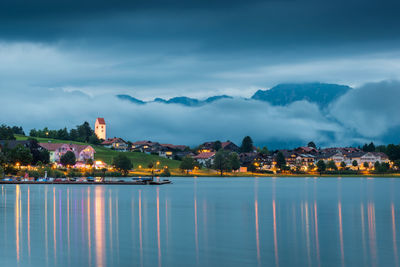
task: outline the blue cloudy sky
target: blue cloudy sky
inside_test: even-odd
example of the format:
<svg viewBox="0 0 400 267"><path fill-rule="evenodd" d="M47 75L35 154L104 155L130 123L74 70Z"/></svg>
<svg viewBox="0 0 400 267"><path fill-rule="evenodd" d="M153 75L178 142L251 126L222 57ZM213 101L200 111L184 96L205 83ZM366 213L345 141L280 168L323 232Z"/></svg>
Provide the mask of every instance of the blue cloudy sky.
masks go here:
<svg viewBox="0 0 400 267"><path fill-rule="evenodd" d="M0 107L0 123L22 125L26 130L48 126L53 128L72 127L86 120L93 122L97 116L105 117L109 125L109 136L120 136L133 141L143 139L192 145L211 139L240 141L244 135L251 135L257 144L266 144L270 146L300 144L313 140L322 145L353 144L370 141L399 143L400 136L400 109L397 102L400 97L400 42L400 2L391 0L373 1L338 0L334 1L301 0L201 1L163 0L131 1L119 0L110 2L105 0L61 1L39 0L35 1L3 0L0 4L0 88L2 103ZM282 107L276 107L263 102L244 100L260 89L267 89L279 83L311 81L327 82L349 85L356 88L322 111L314 104L303 101ZM142 107L116 99L116 94L127 94L146 100L162 97L186 96L200 98L227 93L235 98L200 107L187 107L153 103Z"/></svg>

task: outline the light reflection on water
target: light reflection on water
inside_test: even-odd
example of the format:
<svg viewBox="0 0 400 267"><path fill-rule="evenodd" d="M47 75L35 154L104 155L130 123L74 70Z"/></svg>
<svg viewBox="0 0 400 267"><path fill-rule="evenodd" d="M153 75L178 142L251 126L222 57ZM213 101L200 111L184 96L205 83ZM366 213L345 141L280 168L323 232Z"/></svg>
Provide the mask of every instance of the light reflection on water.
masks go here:
<svg viewBox="0 0 400 267"><path fill-rule="evenodd" d="M202 178L198 179L176 178L174 184L159 187L153 186L1 185L0 214L0 227L3 231L0 237L0 262L5 266L124 266L128 265L151 266L219 266L223 265L238 266L399 266L398 251L398 208L400 180L383 178L368 179L320 179L294 178L262 179L244 178L236 179Z"/></svg>

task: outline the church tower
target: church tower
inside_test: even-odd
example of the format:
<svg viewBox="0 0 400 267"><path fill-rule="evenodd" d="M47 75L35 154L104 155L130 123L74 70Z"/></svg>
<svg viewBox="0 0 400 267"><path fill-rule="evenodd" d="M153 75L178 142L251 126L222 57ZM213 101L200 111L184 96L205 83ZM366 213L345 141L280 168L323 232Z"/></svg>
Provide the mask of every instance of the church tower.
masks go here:
<svg viewBox="0 0 400 267"><path fill-rule="evenodd" d="M106 124L104 118L97 118L95 124L95 133L99 139L106 140Z"/></svg>

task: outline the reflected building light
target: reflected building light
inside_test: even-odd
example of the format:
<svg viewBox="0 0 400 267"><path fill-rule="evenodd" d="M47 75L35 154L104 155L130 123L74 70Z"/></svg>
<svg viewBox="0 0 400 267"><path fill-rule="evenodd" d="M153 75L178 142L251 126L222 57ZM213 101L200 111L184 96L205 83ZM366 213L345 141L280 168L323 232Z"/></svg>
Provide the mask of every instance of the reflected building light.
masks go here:
<svg viewBox="0 0 400 267"><path fill-rule="evenodd" d="M109 215L108 213L109 221L109 244L111 253L110 254L111 258L113 258L113 222L112 217L113 219L112 208L112 197L111 188L109 191L108 197L109 195L108 203Z"/></svg>
<svg viewBox="0 0 400 267"><path fill-rule="evenodd" d="M30 230L30 189L28 186L27 195L27 229L28 249L28 253L29 259L30 261L31 253L31 247Z"/></svg>
<svg viewBox="0 0 400 267"><path fill-rule="evenodd" d="M54 256L55 266L56 264L56 260L57 248L56 231L56 200L55 191L55 187L53 187L53 242Z"/></svg>
<svg viewBox="0 0 400 267"><path fill-rule="evenodd" d="M16 190L15 209L15 227L16 241L15 239L16 245L16 256L17 262L19 265L20 257L20 186L18 185L16 185Z"/></svg>
<svg viewBox="0 0 400 267"><path fill-rule="evenodd" d="M48 257L49 259L48 252L48 200L47 191L48 187L46 185L45 190L45 244L46 262L48 266Z"/></svg>
<svg viewBox="0 0 400 267"><path fill-rule="evenodd" d="M315 200L314 205L314 223L315 235L316 249L316 253L318 266L321 266L320 260L319 241L318 221L318 219L317 204Z"/></svg>
<svg viewBox="0 0 400 267"><path fill-rule="evenodd" d="M273 199L273 204L272 202L273 208L273 221L274 239L274 248L275 262L275 266L279 266L279 262L278 247L277 230L277 225L276 210L276 206L275 199Z"/></svg>
<svg viewBox="0 0 400 267"><path fill-rule="evenodd" d="M261 262L260 247L259 229L259 217L258 208L258 204L257 193L256 196L254 204L255 222L256 239L256 243L257 257L258 265L261 266Z"/></svg>
<svg viewBox="0 0 400 267"><path fill-rule="evenodd" d="M377 260L376 241L376 234L375 215L375 210L374 203L368 203L368 220L369 238L369 242L371 259L371 263L372 267L377 265Z"/></svg>
<svg viewBox="0 0 400 267"><path fill-rule="evenodd" d="M138 210L139 214L139 233L140 251L140 258L141 266L143 267L143 249L142 232L142 207L141 200L142 202L141 195L141 190L139 190L139 206Z"/></svg>
<svg viewBox="0 0 400 267"><path fill-rule="evenodd" d="M166 199L165 202L165 216L166 232L166 243L168 249L169 235L169 224L168 207L168 199Z"/></svg>
<svg viewBox="0 0 400 267"><path fill-rule="evenodd" d="M157 187L157 238L158 256L158 265L161 266L161 249L160 232L160 208L159 191L159 187Z"/></svg>
<svg viewBox="0 0 400 267"><path fill-rule="evenodd" d="M367 258L366 260L367 254L366 244L365 237L365 223L364 206L362 202L361 205L361 224L362 236L363 254L364 264L368 263L367 262Z"/></svg>
<svg viewBox="0 0 400 267"><path fill-rule="evenodd" d="M90 195L90 187L88 187L87 192L87 224L88 242L88 251L89 267L91 264L91 252L92 254L91 247L91 218Z"/></svg>
<svg viewBox="0 0 400 267"><path fill-rule="evenodd" d="M195 240L196 258L197 264L199 264L199 251L198 234L198 223L197 206L197 199L196 188L195 186L194 199L194 216L195 234ZM195 185L196 187L196 182Z"/></svg>
<svg viewBox="0 0 400 267"><path fill-rule="evenodd" d="M309 226L310 222L309 221L309 213L308 204L307 200L304 204L305 216L305 220L306 236L306 240L307 254L308 264L310 267L311 263L311 257L310 240L310 233Z"/></svg>
<svg viewBox="0 0 400 267"><path fill-rule="evenodd" d="M67 188L67 240L68 254L68 258L70 261L70 203L69 192L69 188Z"/></svg>
<svg viewBox="0 0 400 267"><path fill-rule="evenodd" d="M101 267L105 265L105 253L104 234L105 236L104 227L104 204L103 191L104 187L102 186L96 186L95 189L95 216L94 220L95 230L95 239L96 261L96 266Z"/></svg>
<svg viewBox="0 0 400 267"><path fill-rule="evenodd" d="M392 225L392 230L393 248L395 263L395 265L396 267L399 266L398 260L397 243L396 232L396 228L395 211L394 204L392 201L391 205L391 209Z"/></svg>
<svg viewBox="0 0 400 267"><path fill-rule="evenodd" d="M339 225L339 235L340 243L341 257L341 261L343 267L345 262L344 257L344 249L343 236L343 232L342 215L342 208L341 203L339 200L338 207Z"/></svg>

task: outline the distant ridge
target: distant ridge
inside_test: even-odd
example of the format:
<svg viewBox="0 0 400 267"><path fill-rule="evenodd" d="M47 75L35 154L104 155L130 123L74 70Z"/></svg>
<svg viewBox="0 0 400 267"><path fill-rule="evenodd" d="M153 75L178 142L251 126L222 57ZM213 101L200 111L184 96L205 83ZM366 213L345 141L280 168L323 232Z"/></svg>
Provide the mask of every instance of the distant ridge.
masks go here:
<svg viewBox="0 0 400 267"><path fill-rule="evenodd" d="M331 84L321 83L304 83L302 84L280 84L271 88L267 90L258 90L251 98L251 99L263 101L271 103L273 105L284 106L296 101L306 100L306 101L318 104L321 107L323 107L334 101L349 91L351 87L344 85Z"/></svg>
<svg viewBox="0 0 400 267"><path fill-rule="evenodd" d="M167 104L178 104L191 107L195 106L199 106L217 101L221 100L222 99L230 99L233 97L225 95L213 96L208 98L204 100L199 100L194 98L184 97L177 97L171 98L167 100L162 98L156 98L152 101L143 101L131 96L127 95L117 95L117 98L131 102L137 104L144 104L154 102L162 103Z"/></svg>
<svg viewBox="0 0 400 267"><path fill-rule="evenodd" d="M273 105L280 106L288 105L294 102L303 100L308 102L315 103L322 108L333 102L353 88L344 85L321 83L295 83L289 84L279 84L267 90L258 90L250 99L267 102ZM142 105L148 103L153 103L176 104L191 107L201 106L224 99L233 99L233 97L226 95L211 96L203 100L183 96L170 98L171 99L156 98L152 101L143 101L129 95L122 94L117 96L118 98L136 104Z"/></svg>
<svg viewBox="0 0 400 267"><path fill-rule="evenodd" d="M143 101L133 97L129 95L120 94L122 95L117 95L117 99L118 98L122 100L124 100L137 104L143 104L147 103Z"/></svg>

